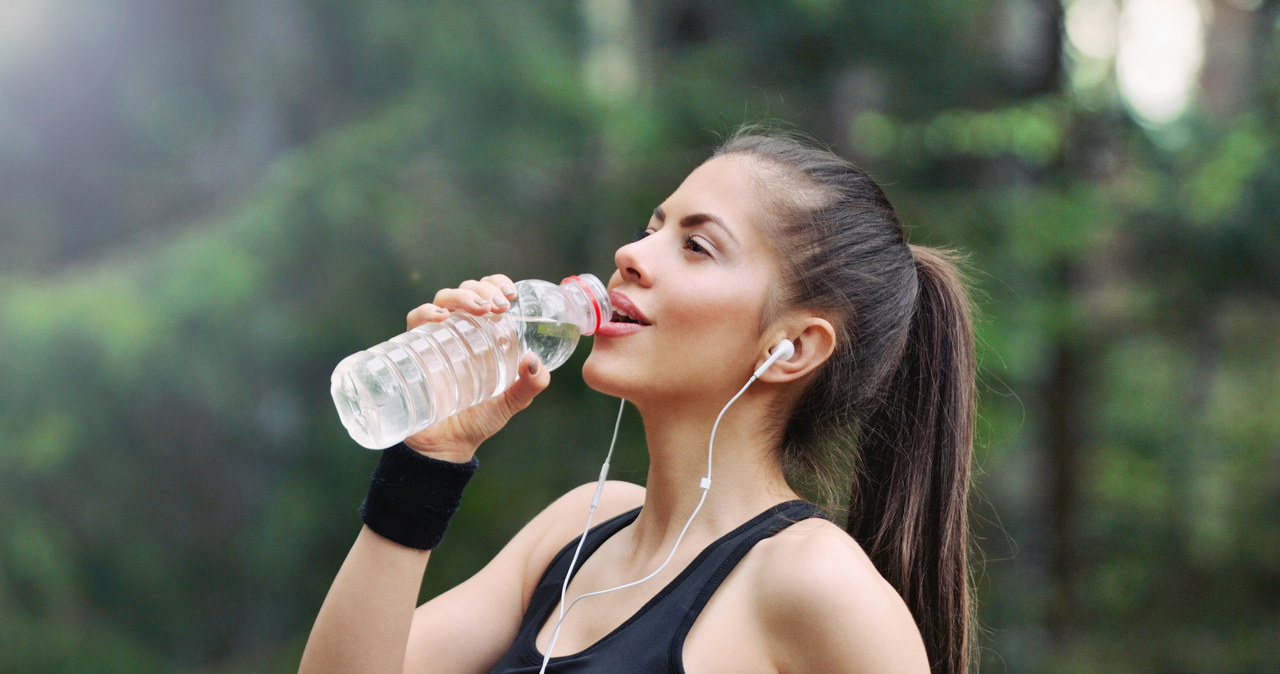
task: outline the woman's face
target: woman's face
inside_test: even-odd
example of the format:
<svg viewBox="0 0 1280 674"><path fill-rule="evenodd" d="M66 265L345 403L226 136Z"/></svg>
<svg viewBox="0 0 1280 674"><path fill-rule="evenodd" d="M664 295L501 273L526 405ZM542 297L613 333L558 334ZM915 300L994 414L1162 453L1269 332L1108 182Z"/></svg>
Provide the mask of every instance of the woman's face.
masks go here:
<svg viewBox="0 0 1280 674"><path fill-rule="evenodd" d="M717 406L746 382L768 344L758 330L769 294L779 275L774 253L765 240L762 205L756 193L750 161L741 156L730 155L712 159L693 171L672 195L656 208L641 238L620 248L615 255L616 269L609 283L616 319L596 332L593 349L584 366L584 380L596 390L637 402L667 398L672 402L713 400Z"/></svg>

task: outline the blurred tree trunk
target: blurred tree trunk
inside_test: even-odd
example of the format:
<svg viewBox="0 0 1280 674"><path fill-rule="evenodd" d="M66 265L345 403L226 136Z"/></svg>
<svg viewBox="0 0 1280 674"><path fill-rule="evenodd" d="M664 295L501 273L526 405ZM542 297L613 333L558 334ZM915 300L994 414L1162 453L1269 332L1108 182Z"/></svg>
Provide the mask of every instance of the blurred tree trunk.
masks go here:
<svg viewBox="0 0 1280 674"><path fill-rule="evenodd" d="M1084 445L1081 412L1086 383L1083 371L1085 356L1074 342L1061 339L1054 349L1052 367L1043 387L1044 412L1045 486L1047 564L1049 600L1045 618L1045 625L1051 641L1058 650L1068 649L1073 634L1077 633L1081 619L1078 586L1078 532L1074 524L1079 519L1080 501L1081 463Z"/></svg>
<svg viewBox="0 0 1280 674"><path fill-rule="evenodd" d="M1053 649L1060 653L1071 652L1075 635L1080 633L1082 618L1079 588L1079 532L1076 525L1081 515L1080 487L1085 441L1083 402L1087 397L1086 355L1079 330L1070 328L1054 333L1048 371L1040 390L1044 407L1043 450L1044 513L1048 599L1043 622ZM1063 4L1057 0L1037 0L1029 3L1009 3L1004 6L1011 27L1005 49L1010 79L1020 85L1023 95L1053 95L1063 90L1064 20ZM1082 294L1078 261L1062 261L1052 278L1058 282L1050 291L1052 297L1067 298L1060 306L1070 308L1071 299ZM1065 161L1088 167L1087 157L1067 157ZM1063 146L1079 148L1083 145L1069 142ZM1089 149L1075 151L1084 155Z"/></svg>

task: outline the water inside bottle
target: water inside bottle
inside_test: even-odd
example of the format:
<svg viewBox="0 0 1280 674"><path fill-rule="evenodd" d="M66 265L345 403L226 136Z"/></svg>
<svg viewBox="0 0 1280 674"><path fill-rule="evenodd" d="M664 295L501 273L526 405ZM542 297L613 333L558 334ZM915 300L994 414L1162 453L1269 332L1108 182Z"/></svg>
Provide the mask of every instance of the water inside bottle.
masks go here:
<svg viewBox="0 0 1280 674"><path fill-rule="evenodd" d="M574 351L581 333L578 326L569 322L561 322L542 317L533 317L513 316L515 320L526 325L524 335L527 348L537 354L548 369L555 369L564 363Z"/></svg>

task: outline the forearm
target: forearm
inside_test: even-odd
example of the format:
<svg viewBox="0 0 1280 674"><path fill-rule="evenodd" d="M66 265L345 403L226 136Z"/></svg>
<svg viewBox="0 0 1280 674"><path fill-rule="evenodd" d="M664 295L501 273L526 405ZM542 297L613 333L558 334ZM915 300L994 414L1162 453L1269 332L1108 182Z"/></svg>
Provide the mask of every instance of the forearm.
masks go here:
<svg viewBox="0 0 1280 674"><path fill-rule="evenodd" d="M431 549L440 542L450 517L459 505L463 488L476 467L472 459L478 444L498 431L514 413L526 407L549 382L549 372L531 352L520 360L517 380L503 395L490 398L405 439L403 444L384 450L371 481L370 492L360 510L365 524L335 579L317 617L303 655L300 672L402 672L415 605ZM496 275L465 283L466 288L440 291L433 302L411 311L406 320L408 329L447 319L451 311L464 311L476 316L504 312L516 295L514 284L506 276ZM463 602L452 610L483 615L483 624L493 624L494 595L519 596L519 586L511 593L502 581L476 584L471 592L484 600ZM457 614L440 619L455 627L460 621ZM509 572L499 568L494 575L504 578ZM509 575L518 581L519 565ZM441 632L433 627L428 635Z"/></svg>
<svg viewBox="0 0 1280 674"><path fill-rule="evenodd" d="M320 610L307 643L299 669L300 673L329 672L402 672L410 628L419 590L430 552L406 547L389 541L364 526L340 569Z"/></svg>
<svg viewBox="0 0 1280 674"><path fill-rule="evenodd" d="M426 456L400 444L384 450L370 480L370 489L359 512L365 525L340 569L323 604L306 647L300 672L401 672L418 593L431 550L440 543L452 515L460 503L462 491L476 468L476 462L456 463Z"/></svg>

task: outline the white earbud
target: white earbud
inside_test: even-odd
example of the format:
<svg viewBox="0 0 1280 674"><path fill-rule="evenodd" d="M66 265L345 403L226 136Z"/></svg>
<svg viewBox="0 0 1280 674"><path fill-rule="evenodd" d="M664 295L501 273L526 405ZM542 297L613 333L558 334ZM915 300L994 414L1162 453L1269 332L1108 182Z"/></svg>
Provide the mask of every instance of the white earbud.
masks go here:
<svg viewBox="0 0 1280 674"><path fill-rule="evenodd" d="M794 354L794 346L790 339L782 339L770 352L770 357L753 373L753 379L759 377L779 359L790 359Z"/></svg>

